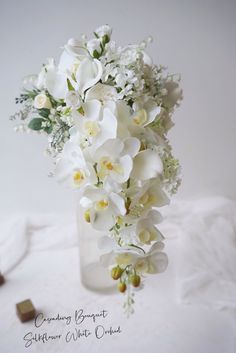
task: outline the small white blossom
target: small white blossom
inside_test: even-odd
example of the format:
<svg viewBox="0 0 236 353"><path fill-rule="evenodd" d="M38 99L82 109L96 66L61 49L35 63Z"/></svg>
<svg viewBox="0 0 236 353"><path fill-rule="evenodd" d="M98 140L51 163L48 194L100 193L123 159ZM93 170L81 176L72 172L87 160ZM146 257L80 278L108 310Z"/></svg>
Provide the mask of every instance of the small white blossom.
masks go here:
<svg viewBox="0 0 236 353"><path fill-rule="evenodd" d="M109 37L111 36L112 31L111 27L107 25L105 25L98 27L95 31L95 33L100 37L102 37L106 35Z"/></svg>
<svg viewBox="0 0 236 353"><path fill-rule="evenodd" d="M99 55L101 52L101 44L99 39L91 39L91 40L87 42L87 48L89 52L92 55L90 56L94 56L94 52L96 51Z"/></svg>

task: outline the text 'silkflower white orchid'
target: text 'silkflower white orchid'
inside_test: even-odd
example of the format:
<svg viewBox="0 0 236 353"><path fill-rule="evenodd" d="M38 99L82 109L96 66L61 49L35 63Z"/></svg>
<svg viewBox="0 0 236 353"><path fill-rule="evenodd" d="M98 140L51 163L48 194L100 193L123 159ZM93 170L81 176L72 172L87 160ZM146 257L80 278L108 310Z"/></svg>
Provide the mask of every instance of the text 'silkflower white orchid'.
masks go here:
<svg viewBox="0 0 236 353"><path fill-rule="evenodd" d="M119 195L115 193L107 193L104 189L100 189L95 187L87 187L85 191L83 192L83 196L80 201L81 206L85 208L85 217L87 221L89 221L96 230L108 230L115 225L118 216L123 215L126 213L125 203L123 198Z"/></svg>

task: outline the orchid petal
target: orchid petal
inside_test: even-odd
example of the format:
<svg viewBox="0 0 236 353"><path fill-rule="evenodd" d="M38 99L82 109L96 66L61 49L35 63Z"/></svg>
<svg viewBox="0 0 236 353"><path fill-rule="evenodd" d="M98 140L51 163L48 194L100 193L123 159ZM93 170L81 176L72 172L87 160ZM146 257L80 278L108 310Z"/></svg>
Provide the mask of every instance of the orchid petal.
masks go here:
<svg viewBox="0 0 236 353"><path fill-rule="evenodd" d="M56 70L54 69L47 71L46 77L45 84L48 91L55 99L65 99L68 90L67 83L67 77L64 73L60 73Z"/></svg>
<svg viewBox="0 0 236 353"><path fill-rule="evenodd" d="M161 160L157 152L149 149L139 152L134 159L134 163L133 170L131 174L132 177L137 179L140 180L148 180L148 179L157 177L158 175L162 173L163 169L163 165Z"/></svg>
<svg viewBox="0 0 236 353"><path fill-rule="evenodd" d="M82 94L86 91L85 90L96 84L101 78L103 70L102 69L102 65L100 61L96 59L92 59L94 60L87 58L83 59L79 66L76 74L76 78L78 85L78 89L81 94Z"/></svg>

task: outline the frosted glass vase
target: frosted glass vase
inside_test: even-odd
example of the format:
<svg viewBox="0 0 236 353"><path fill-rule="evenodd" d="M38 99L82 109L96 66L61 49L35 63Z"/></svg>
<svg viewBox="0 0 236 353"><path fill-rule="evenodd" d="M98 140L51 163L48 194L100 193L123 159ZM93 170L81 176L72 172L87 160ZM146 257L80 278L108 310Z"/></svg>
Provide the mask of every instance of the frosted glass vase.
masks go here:
<svg viewBox="0 0 236 353"><path fill-rule="evenodd" d="M92 291L99 292L105 294L109 294L115 290L115 285L109 273L108 269L101 265L100 260L101 251L98 246L98 241L101 236L104 236L104 232L100 232L93 229L90 223L86 222L84 216L84 209L78 205L77 210L77 223L79 243L79 251L80 267L81 281L84 287Z"/></svg>

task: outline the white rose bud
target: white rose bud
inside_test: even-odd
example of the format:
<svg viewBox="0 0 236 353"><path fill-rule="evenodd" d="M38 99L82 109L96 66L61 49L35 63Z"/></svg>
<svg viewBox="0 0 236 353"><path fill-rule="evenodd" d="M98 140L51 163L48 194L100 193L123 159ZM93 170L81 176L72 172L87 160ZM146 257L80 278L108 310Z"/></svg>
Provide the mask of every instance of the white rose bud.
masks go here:
<svg viewBox="0 0 236 353"><path fill-rule="evenodd" d="M52 107L51 103L49 99L44 93L41 93L37 95L34 100L34 106L36 109L40 109L45 108L50 109Z"/></svg>
<svg viewBox="0 0 236 353"><path fill-rule="evenodd" d="M81 101L80 97L78 93L74 91L69 91L66 96L65 101L67 106L73 108L79 108L81 105Z"/></svg>
<svg viewBox="0 0 236 353"><path fill-rule="evenodd" d="M100 40L98 39L92 39L87 42L87 48L89 52L92 56L94 56L94 52L96 51L98 55L102 52L101 51Z"/></svg>
<svg viewBox="0 0 236 353"><path fill-rule="evenodd" d="M97 37L102 37L106 35L110 38L112 31L111 27L107 25L105 25L98 27L95 31L95 33L99 36Z"/></svg>

